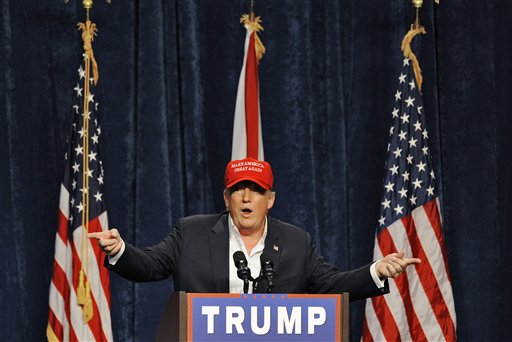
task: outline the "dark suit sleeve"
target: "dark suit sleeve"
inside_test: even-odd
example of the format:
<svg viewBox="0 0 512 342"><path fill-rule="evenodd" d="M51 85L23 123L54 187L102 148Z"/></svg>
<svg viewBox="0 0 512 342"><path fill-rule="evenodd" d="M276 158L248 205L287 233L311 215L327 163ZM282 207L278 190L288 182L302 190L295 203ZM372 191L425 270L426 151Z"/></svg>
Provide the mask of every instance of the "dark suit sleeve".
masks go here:
<svg viewBox="0 0 512 342"><path fill-rule="evenodd" d="M307 284L307 293L336 293L349 292L351 301L364 298L381 295L389 292L388 282L385 280L385 287L380 289L377 287L370 273L370 269L371 263L361 268L345 272L341 272L335 267L327 263L322 256L318 254L315 247L312 243L308 233L306 262Z"/></svg>
<svg viewBox="0 0 512 342"><path fill-rule="evenodd" d="M106 259L105 266L128 280L139 282L145 282L161 280L166 278L173 274L179 261L182 250L183 242L183 222L181 219L168 236L159 243L151 247L139 248L130 245L125 242L125 251L115 265L110 265Z"/></svg>

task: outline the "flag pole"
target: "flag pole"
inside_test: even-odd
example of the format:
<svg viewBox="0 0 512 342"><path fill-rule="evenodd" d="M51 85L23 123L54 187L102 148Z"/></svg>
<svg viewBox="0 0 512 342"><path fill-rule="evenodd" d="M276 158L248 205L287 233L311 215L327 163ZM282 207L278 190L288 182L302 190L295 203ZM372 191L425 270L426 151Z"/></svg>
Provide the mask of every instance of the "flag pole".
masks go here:
<svg viewBox="0 0 512 342"><path fill-rule="evenodd" d="M83 0L82 3L83 6L86 11L86 21L89 21L90 19L90 11L93 5L93 0Z"/></svg>
<svg viewBox="0 0 512 342"><path fill-rule="evenodd" d="M89 13L90 9L92 9L93 4L94 0L83 0L82 3L83 6L86 11L86 18L89 19ZM64 3L67 4L69 3L69 0L64 0ZM107 0L105 1L109 4L111 4L111 0Z"/></svg>
<svg viewBox="0 0 512 342"><path fill-rule="evenodd" d="M89 276L84 280L84 267L85 269L85 276L89 274L88 260L89 250L88 246L89 242L86 236L89 229L89 160L89 113L90 83L91 61L93 57L91 43L96 30L95 24L90 21L90 10L93 4L93 0L83 0L82 3L86 12L86 20L85 24L81 23L78 24L78 29L82 31L83 46L84 50L85 70L83 106L84 111L82 116L84 117L82 143L83 151L83 158L82 183L83 185L82 198L83 209L82 214L82 224L81 255L82 265L79 278L78 304L83 305L83 316L84 322L88 322L92 317L93 313L90 292ZM97 77L93 78L97 82Z"/></svg>
<svg viewBox="0 0 512 342"><path fill-rule="evenodd" d="M420 27L419 16L419 10L422 6L423 4L423 0L412 0L413 6L415 7L416 11L416 15L414 25L414 29L418 29Z"/></svg>
<svg viewBox="0 0 512 342"><path fill-rule="evenodd" d="M255 18L254 5L254 0L251 0L250 5L250 21L252 21L253 22Z"/></svg>
<svg viewBox="0 0 512 342"><path fill-rule="evenodd" d="M421 26L419 22L419 10L422 6L423 4L423 0L412 0L413 7L415 7L416 11L416 16L414 24L414 29L418 29ZM438 4L440 0L435 0L435 3Z"/></svg>

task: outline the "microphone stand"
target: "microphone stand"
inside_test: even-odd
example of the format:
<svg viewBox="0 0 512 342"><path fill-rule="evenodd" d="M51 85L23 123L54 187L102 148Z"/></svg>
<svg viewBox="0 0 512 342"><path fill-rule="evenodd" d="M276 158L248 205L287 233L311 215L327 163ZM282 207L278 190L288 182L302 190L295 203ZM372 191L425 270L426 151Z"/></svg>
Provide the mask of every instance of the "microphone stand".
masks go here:
<svg viewBox="0 0 512 342"><path fill-rule="evenodd" d="M273 280L275 276L275 272L273 269L273 262L267 259L263 259L261 263L261 270L262 276L264 275L267 281L267 293L271 293L271 292L273 288Z"/></svg>

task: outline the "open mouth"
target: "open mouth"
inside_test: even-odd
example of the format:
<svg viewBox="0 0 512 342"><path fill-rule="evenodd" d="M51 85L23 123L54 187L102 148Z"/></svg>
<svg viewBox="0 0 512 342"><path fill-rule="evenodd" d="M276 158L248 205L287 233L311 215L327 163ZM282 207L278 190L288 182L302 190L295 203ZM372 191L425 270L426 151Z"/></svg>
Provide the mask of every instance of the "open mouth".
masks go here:
<svg viewBox="0 0 512 342"><path fill-rule="evenodd" d="M241 210L244 215L250 215L252 212L252 210L248 208L244 208Z"/></svg>

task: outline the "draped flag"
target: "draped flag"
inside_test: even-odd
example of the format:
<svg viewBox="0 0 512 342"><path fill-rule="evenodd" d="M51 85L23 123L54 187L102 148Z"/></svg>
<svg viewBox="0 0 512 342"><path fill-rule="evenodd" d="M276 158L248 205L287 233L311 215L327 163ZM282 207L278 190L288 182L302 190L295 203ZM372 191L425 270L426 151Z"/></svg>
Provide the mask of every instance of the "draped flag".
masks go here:
<svg viewBox="0 0 512 342"><path fill-rule="evenodd" d="M263 146L260 113L259 93L258 70L258 64L265 50L257 34L262 28L260 24L261 20L259 16L252 20L245 13L240 20L244 25L246 29L246 35L244 52L244 58L239 80L235 110L232 149L232 160L241 159L248 157L260 160L264 160Z"/></svg>
<svg viewBox="0 0 512 342"><path fill-rule="evenodd" d="M84 43L83 61L78 70L78 81L74 89L75 103L72 109L72 125L68 142L68 149L65 155L65 170L61 187L52 281L50 285L49 302L49 316L47 328L48 341L113 341L111 325L110 307L109 272L103 265L103 258L98 245L86 238L86 233L107 230L108 224L103 195L104 172L100 155L100 140L101 131L98 121L98 110L99 104L95 98L95 87L98 77L97 66L93 53L91 43L96 30L95 25L88 20L85 24L79 23Z"/></svg>
<svg viewBox="0 0 512 342"><path fill-rule="evenodd" d="M381 213L375 239L374 260L398 251L405 251L406 255L420 258L423 263L408 268L402 276L395 279L389 279L390 294L366 300L366 305L362 341L454 341L456 337L456 316L442 228L439 202L428 144L428 133L426 127L421 95L421 72L415 56L410 50L409 44L414 35L426 32L421 27L409 32L404 39L402 48L406 57L403 62L403 68L398 79L398 88L394 96L393 123L389 131L390 139L381 207Z"/></svg>

